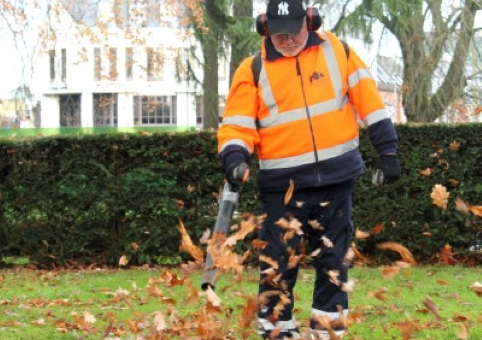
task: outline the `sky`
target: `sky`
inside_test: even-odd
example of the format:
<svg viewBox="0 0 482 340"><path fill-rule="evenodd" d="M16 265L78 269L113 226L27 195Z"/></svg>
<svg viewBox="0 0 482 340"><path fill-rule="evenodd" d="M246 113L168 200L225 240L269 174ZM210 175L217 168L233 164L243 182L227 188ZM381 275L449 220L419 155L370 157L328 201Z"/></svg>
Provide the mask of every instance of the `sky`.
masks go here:
<svg viewBox="0 0 482 340"><path fill-rule="evenodd" d="M0 98L11 98L14 89L20 85L21 66L19 62L19 58L12 39L12 35L4 32L0 32L0 46L2 46L2 51L0 54ZM362 42L354 40L350 40L348 41L361 57L370 65L373 61L377 53L387 56L400 56L399 46L396 42L384 39L380 46L380 51L376 48L368 50ZM476 26L482 27L482 11L478 13L476 20ZM256 7L256 10L263 11L263 8Z"/></svg>
<svg viewBox="0 0 482 340"><path fill-rule="evenodd" d="M12 39L8 36L3 33L0 36L0 46L2 46L2 51L0 54L0 98L11 98L11 91L17 87L19 82L20 66L17 61L16 52Z"/></svg>

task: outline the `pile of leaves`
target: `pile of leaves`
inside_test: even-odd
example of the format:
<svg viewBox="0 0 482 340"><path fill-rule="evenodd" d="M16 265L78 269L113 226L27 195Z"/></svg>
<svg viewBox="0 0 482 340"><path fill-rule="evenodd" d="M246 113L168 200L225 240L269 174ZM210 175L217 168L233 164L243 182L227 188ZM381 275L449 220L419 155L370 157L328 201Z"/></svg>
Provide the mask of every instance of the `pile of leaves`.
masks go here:
<svg viewBox="0 0 482 340"><path fill-rule="evenodd" d="M234 272L238 278L242 277L243 263L250 255L249 251L238 255L235 250L236 243L242 240L259 229L264 220L265 216L256 216L249 214L245 214L241 223L230 228L235 232L230 236L218 233L211 237L208 229L199 243L207 243L207 252L212 258L213 267L220 273ZM241 322L241 339L248 339L252 333L248 327L256 318L257 311L263 308L271 296L279 296L279 301L274 310L273 323L291 301L280 288L284 284L279 281L281 276L278 271L277 259L260 256L259 260L268 264L270 268L264 271L267 275L266 281L273 286L273 290L265 292L256 299L252 297L245 297L246 303L243 308ZM411 252L404 246L395 242L384 242L377 245L379 250L396 252L400 258L382 269L385 278L392 278L399 273L400 269L415 266L416 262ZM314 317L322 329L326 330L332 340L340 340L335 331L338 326L347 329L355 323L362 321L363 317L360 313L351 313L345 316L340 308L340 315L338 319L331 319L326 316ZM194 260L189 266L193 268L204 268L204 261L205 255L202 249L193 243L181 220L178 228L182 236L181 250L191 255ZM283 239L285 243L295 234L303 235L302 224L295 218L289 220L282 218L275 224L285 231ZM444 186L436 184L430 195L435 205L442 209L446 209L448 200L450 195ZM293 252L288 261L288 266L293 267L302 263L308 267L311 258L319 253L322 249L317 249L311 253L298 255ZM345 261L359 264L369 264L369 261L357 249L354 241L345 256ZM332 283L337 285L347 292L353 292L355 281L342 282L339 278L339 271L330 270L326 273ZM207 332L203 332L198 339L236 339L226 336L226 331L214 323L212 328ZM456 199L457 209L465 214L471 213L482 218L482 206L470 206L460 199ZM206 308L211 311L217 310L221 301L212 289L208 286ZM414 323L408 323L399 326L403 340L412 339L415 333L419 327ZM318 334L308 327L309 321L299 323L302 328L301 339L317 339ZM454 265L450 244L440 249L440 256L444 263ZM379 233L384 225L378 225L369 232L357 230L355 234L355 239L365 239L370 237L372 233ZM457 339L468 339L469 320L460 317L461 329ZM438 308L428 296L423 302L428 311L434 314L437 318L441 319ZM252 243L253 249L260 249L266 247L267 243L256 238ZM482 283L476 282L470 287L478 296L482 296ZM285 196L285 205L289 202L295 190L292 182ZM329 248L335 245L323 235L322 246ZM384 301L386 292L383 288L373 296ZM269 339L278 339L280 329L271 330ZM309 221L309 226L313 228L324 228L315 221ZM327 205L330 201L321 203ZM218 333L221 329L225 333Z"/></svg>

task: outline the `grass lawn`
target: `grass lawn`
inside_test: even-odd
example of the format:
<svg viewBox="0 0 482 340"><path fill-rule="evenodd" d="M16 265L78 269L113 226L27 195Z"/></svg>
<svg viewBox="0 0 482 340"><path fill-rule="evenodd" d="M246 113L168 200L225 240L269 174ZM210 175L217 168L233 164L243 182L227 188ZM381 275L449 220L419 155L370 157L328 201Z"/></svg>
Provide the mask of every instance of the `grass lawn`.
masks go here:
<svg viewBox="0 0 482 340"><path fill-rule="evenodd" d="M247 324L255 310L255 299L257 288L257 271L246 271L241 281L227 275L219 279L216 294L221 300L220 306L206 301L216 301L199 290L200 274L195 272L190 276L172 269L149 269L70 271L33 271L25 269L9 269L0 271L0 340L7 340L83 340L122 339L149 340L180 339L184 340L207 339L216 330L224 335L224 339L257 339L255 322ZM482 282L482 268L472 268L444 266L431 266L403 269L391 279L384 278L380 268L353 268L349 276L356 282L351 297L351 313L360 317L360 321L352 326L344 340L406 340L410 339L425 340L482 340L482 299L470 287L476 282ZM300 274L296 290L296 318L302 326L308 321L314 275L312 270L304 269Z"/></svg>

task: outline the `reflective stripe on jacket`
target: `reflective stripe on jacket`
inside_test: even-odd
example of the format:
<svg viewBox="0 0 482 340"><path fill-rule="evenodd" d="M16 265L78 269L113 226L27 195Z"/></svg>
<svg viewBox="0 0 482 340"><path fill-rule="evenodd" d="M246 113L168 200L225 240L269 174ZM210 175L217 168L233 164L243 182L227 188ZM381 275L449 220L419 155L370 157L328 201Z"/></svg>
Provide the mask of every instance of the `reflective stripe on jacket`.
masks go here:
<svg viewBox="0 0 482 340"><path fill-rule="evenodd" d="M359 119L365 123L372 142L380 154L395 151L397 138L395 131L386 111L375 82L365 64L352 49L348 57L341 41L334 34L310 32L306 48L296 57L283 57L275 50L269 37L263 39L261 52L262 64L257 87L254 82L251 66L253 57L246 58L240 65L235 73L226 105L222 124L218 131L218 151L225 167L234 156L249 163L249 156L256 152L259 160L258 184L261 191L273 191L286 190L291 178L297 187L323 186L344 181L363 173L364 163L358 150L359 140Z"/></svg>

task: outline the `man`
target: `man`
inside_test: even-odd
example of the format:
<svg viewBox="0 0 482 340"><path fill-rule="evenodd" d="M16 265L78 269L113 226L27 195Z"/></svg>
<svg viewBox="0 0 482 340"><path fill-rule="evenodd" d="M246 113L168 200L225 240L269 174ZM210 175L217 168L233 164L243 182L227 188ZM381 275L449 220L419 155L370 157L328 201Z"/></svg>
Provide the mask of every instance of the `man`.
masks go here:
<svg viewBox="0 0 482 340"><path fill-rule="evenodd" d="M222 123L218 132L219 156L226 172L226 179L234 186L240 186L249 177L247 167L255 151L259 159L260 170L257 176L262 211L267 216L258 236L268 244L261 252L259 292L259 332L263 339L301 338L293 315L294 299L293 289L297 278L300 255L306 245L316 272L311 314L312 339L340 338L346 331L340 322L327 325L320 320L336 320L348 313L348 297L342 286L347 282L348 265L344 259L349 247L353 231L352 216L352 194L355 178L364 172L365 166L358 149L360 120L365 123L371 141L380 156L374 181L378 184L395 180L400 176L400 167L396 152L397 135L368 69L357 54L332 34L315 32L322 23L317 9L306 7L301 0L270 0L265 15L258 16L257 29L263 36L261 43L261 69L256 83L251 66L254 57L245 58L234 75ZM302 228L295 233L289 233L290 226L295 231L300 222Z"/></svg>

